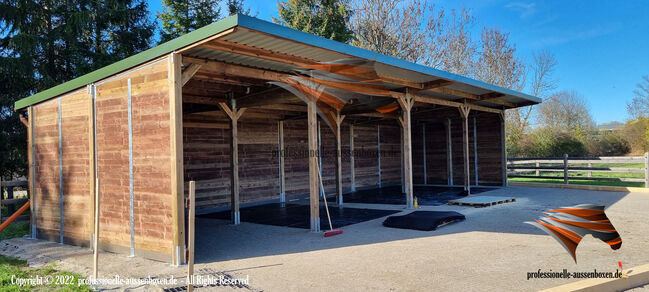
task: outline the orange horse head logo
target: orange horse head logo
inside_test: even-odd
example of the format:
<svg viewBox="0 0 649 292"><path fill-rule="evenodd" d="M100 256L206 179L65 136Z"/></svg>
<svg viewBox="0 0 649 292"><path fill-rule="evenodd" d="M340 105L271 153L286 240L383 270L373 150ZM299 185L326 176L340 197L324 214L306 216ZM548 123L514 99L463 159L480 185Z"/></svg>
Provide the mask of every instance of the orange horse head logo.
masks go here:
<svg viewBox="0 0 649 292"><path fill-rule="evenodd" d="M576 248L583 237L588 234L605 242L614 250L620 249L622 241L618 233L607 217L604 211L604 205L582 204L571 207L566 207L547 211L544 216L532 222L524 222L533 225L539 228L555 238L572 256L576 264Z"/></svg>

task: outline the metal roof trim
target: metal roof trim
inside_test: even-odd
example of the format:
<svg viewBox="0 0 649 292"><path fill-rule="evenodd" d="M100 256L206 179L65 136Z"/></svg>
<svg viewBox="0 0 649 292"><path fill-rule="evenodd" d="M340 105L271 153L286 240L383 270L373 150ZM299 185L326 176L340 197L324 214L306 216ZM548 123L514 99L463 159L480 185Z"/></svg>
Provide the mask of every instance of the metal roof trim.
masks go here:
<svg viewBox="0 0 649 292"><path fill-rule="evenodd" d="M492 91L514 96L530 101L540 103L542 99L534 96L473 79L441 70L407 61L381 54L311 34L293 29L249 16L239 15L239 26L245 27L257 31L291 40L299 43L303 43L356 57L375 61L396 67L405 69L449 80L458 82Z"/></svg>
<svg viewBox="0 0 649 292"><path fill-rule="evenodd" d="M14 110L19 110L34 104L41 102L106 78L142 64L197 42L238 25L238 19L242 15L233 15L223 19L164 43L112 64L106 66L66 82L40 92L28 97L16 101L14 105Z"/></svg>
<svg viewBox="0 0 649 292"><path fill-rule="evenodd" d="M252 17L239 14L235 14L147 50L79 77L17 101L13 104L16 111L35 104L106 78L192 44L234 27L239 26L296 42L321 48L327 50L360 58L376 61L388 65L469 85L491 91L499 92L526 100L538 103L542 101L540 98L455 74L377 53L300 31Z"/></svg>

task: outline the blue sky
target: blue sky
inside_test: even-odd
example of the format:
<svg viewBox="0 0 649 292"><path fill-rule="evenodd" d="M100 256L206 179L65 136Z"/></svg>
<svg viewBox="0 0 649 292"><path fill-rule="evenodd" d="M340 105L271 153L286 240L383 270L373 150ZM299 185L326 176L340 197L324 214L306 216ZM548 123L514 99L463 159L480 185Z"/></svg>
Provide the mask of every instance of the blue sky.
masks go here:
<svg viewBox="0 0 649 292"><path fill-rule="evenodd" d="M510 34L510 41L516 45L519 57L530 63L533 53L546 49L556 56L558 63L554 76L559 82L559 89L575 90L583 95L588 101L592 113L597 123L627 120L626 103L632 99L635 86L643 75L649 75L649 1L642 0L628 1L517 1L495 0L470 0L466 1L442 0L433 2L438 7L449 9L459 9L463 7L470 9L477 20L473 35L477 39L483 27L496 27ZM245 5L258 13L258 17L270 21L272 16L277 16L277 0L247 0ZM156 11L160 9L159 1L149 0L151 10Z"/></svg>

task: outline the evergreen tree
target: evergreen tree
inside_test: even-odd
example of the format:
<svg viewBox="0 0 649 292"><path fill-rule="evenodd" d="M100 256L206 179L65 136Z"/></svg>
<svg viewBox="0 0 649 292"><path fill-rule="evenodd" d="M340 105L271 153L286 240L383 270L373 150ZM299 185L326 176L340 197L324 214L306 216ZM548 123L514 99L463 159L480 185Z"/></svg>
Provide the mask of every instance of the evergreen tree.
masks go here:
<svg viewBox="0 0 649 292"><path fill-rule="evenodd" d="M161 43L167 41L209 24L220 19L220 0L163 0L163 11L157 14L162 23Z"/></svg>
<svg viewBox="0 0 649 292"><path fill-rule="evenodd" d="M273 18L274 22L299 30L311 33L341 42L348 43L353 38L353 33L348 27L348 23L352 13L347 0L286 0L278 3L278 8L279 18Z"/></svg>
<svg viewBox="0 0 649 292"><path fill-rule="evenodd" d="M20 122L17 114L13 112L13 105L15 101L60 84L148 48L154 32L155 27L148 18L147 3L143 0L109 0L103 1L85 0L0 0L0 158L0 176L7 177L26 175L26 128Z"/></svg>
<svg viewBox="0 0 649 292"><path fill-rule="evenodd" d="M226 5L229 15L237 14L252 15L251 11L248 7L248 9L244 8L244 0L227 0Z"/></svg>

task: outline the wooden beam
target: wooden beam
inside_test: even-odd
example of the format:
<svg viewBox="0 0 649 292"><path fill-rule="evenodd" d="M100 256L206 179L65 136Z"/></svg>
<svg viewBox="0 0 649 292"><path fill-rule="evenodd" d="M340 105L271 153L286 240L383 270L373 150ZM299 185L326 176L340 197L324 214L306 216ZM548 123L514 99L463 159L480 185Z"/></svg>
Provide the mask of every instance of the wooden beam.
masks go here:
<svg viewBox="0 0 649 292"><path fill-rule="evenodd" d="M249 67L238 65L229 64L217 61L192 57L185 57L185 61L188 63L203 64L202 70L217 74L220 74L228 76L237 76L272 81L281 81L289 77L289 74L268 70Z"/></svg>
<svg viewBox="0 0 649 292"><path fill-rule="evenodd" d="M201 96L183 95L183 102L186 103L198 104L209 105L218 105L226 101L226 99L222 98L205 97Z"/></svg>
<svg viewBox="0 0 649 292"><path fill-rule="evenodd" d="M168 73L170 117L171 161L172 229L173 234L172 265L179 265L183 264L185 259L184 210L184 184L183 157L182 94L181 73L182 55L175 53L171 53L168 60Z"/></svg>
<svg viewBox="0 0 649 292"><path fill-rule="evenodd" d="M289 92L277 87L268 90L239 97L237 97L237 102L239 106L246 107L255 107L260 106L280 104L287 103L303 103L303 101L292 93ZM306 108L303 110L306 111Z"/></svg>
<svg viewBox="0 0 649 292"><path fill-rule="evenodd" d="M316 105L313 103L309 103L308 106L307 119L308 141L309 165L309 182L310 204L310 227L312 232L320 232L319 200L318 163L318 155L317 126Z"/></svg>
<svg viewBox="0 0 649 292"><path fill-rule="evenodd" d="M436 80L425 82L421 84L421 88L418 90L428 90L436 88L443 87L449 85L450 85L454 82L448 80L442 79L438 79Z"/></svg>
<svg viewBox="0 0 649 292"><path fill-rule="evenodd" d="M183 70L182 75L182 85L184 86L194 75L201 67L201 65L199 64L190 64Z"/></svg>
<svg viewBox="0 0 649 292"><path fill-rule="evenodd" d="M220 51L252 57L270 61L292 64L296 66L302 66L316 64L317 61L288 54L273 51L265 49L257 48L231 42L219 40L214 40L214 41L203 44L202 47Z"/></svg>
<svg viewBox="0 0 649 292"><path fill-rule="evenodd" d="M470 99L474 100L478 100L481 98L477 95L473 94L453 89L441 87L440 87L429 89L434 92L436 92L442 94L455 96L456 97Z"/></svg>

